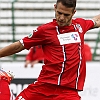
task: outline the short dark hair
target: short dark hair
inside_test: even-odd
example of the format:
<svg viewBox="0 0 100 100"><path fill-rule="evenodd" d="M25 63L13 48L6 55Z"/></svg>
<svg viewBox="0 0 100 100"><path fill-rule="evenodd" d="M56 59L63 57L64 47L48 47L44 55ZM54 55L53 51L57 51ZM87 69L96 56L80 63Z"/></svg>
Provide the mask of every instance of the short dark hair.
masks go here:
<svg viewBox="0 0 100 100"><path fill-rule="evenodd" d="M72 8L72 6L75 10L76 6L76 1L78 0L57 0L57 3L61 3L60 2L66 7Z"/></svg>

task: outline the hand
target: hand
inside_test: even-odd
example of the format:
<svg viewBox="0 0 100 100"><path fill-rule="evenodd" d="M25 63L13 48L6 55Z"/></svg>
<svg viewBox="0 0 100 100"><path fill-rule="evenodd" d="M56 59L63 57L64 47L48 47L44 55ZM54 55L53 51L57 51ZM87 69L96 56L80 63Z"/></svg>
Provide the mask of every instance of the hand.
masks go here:
<svg viewBox="0 0 100 100"><path fill-rule="evenodd" d="M38 60L35 60L31 62L30 60L26 60L25 65L24 64L25 68L27 68L29 64L31 67L34 67L34 64L38 63Z"/></svg>
<svg viewBox="0 0 100 100"><path fill-rule="evenodd" d="M31 67L34 67L34 64L38 63L38 60L36 60L31 63Z"/></svg>
<svg viewBox="0 0 100 100"><path fill-rule="evenodd" d="M26 68L31 62L32 61L26 60L24 67Z"/></svg>

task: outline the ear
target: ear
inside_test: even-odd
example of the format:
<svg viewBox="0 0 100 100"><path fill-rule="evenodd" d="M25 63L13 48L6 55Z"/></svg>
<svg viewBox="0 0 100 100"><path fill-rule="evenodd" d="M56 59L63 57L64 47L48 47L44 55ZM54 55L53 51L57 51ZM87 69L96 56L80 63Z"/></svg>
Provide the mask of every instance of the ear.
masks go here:
<svg viewBox="0 0 100 100"><path fill-rule="evenodd" d="M74 11L74 15L76 12L76 8Z"/></svg>
<svg viewBox="0 0 100 100"><path fill-rule="evenodd" d="M76 12L76 8L74 11L74 15Z"/></svg>
<svg viewBox="0 0 100 100"><path fill-rule="evenodd" d="M56 10L57 6L58 5L54 4L54 10Z"/></svg>
<svg viewBox="0 0 100 100"><path fill-rule="evenodd" d="M73 16L76 12L76 11L75 9L73 12Z"/></svg>

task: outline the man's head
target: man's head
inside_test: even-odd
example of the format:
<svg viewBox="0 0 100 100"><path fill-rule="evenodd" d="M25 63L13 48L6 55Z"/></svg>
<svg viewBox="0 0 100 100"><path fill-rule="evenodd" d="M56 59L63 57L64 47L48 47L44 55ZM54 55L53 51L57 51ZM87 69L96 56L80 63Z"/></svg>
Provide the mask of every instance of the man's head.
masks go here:
<svg viewBox="0 0 100 100"><path fill-rule="evenodd" d="M55 15L58 25L61 26L71 25L72 18L76 11L75 9L76 7L76 0L57 0L57 2L54 6L55 11Z"/></svg>

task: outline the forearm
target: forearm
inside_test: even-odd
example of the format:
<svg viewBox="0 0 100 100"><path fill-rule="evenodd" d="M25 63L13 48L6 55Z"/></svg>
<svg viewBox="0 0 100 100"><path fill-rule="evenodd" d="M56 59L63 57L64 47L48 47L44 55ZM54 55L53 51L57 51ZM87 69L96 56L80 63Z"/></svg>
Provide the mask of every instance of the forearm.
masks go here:
<svg viewBox="0 0 100 100"><path fill-rule="evenodd" d="M12 43L12 44L1 49L0 50L0 58L3 57L8 56L14 54L23 50L24 48L19 41L18 42Z"/></svg>

